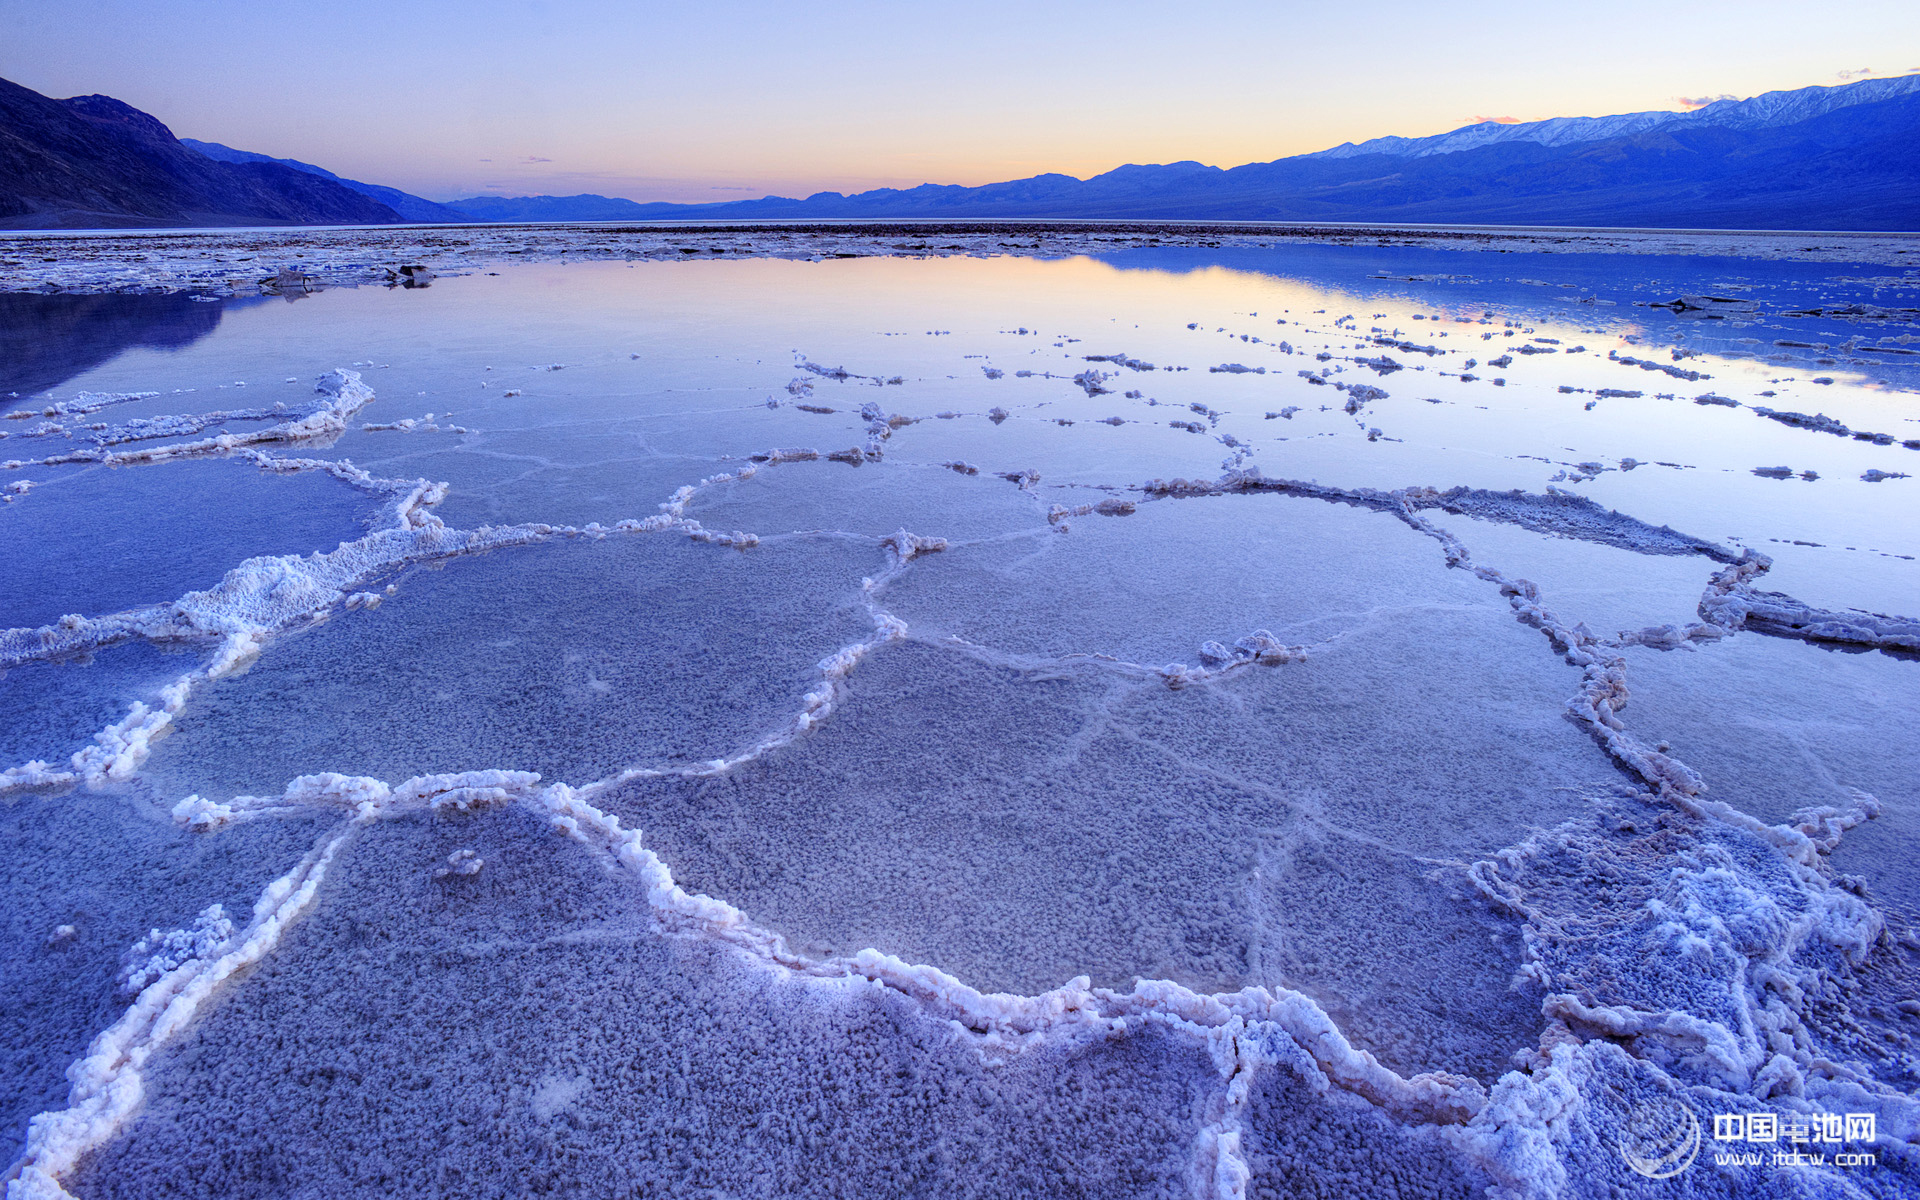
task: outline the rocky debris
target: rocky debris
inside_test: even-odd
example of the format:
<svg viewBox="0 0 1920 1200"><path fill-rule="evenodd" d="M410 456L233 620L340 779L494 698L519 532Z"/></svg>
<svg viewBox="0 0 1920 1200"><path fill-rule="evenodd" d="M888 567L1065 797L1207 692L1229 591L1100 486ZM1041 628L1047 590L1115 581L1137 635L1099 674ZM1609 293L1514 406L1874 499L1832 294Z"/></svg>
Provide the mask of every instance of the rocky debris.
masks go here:
<svg viewBox="0 0 1920 1200"><path fill-rule="evenodd" d="M1842 423L1823 414L1810 415L1802 413L1778 410L1762 406L1753 406L1752 412L1767 418L1791 426L1846 437L1852 436L1852 431Z"/></svg>
<svg viewBox="0 0 1920 1200"><path fill-rule="evenodd" d="M1072 381L1084 390L1089 397L1105 394L1110 394L1112 390L1102 385L1111 377L1109 373L1096 370L1088 370L1075 375Z"/></svg>
<svg viewBox="0 0 1920 1200"><path fill-rule="evenodd" d="M1627 356L1619 355L1617 351L1609 351L1608 359L1626 365L1636 366L1644 370L1661 372L1680 380L1694 382L1711 378L1708 374L1687 369Z"/></svg>
<svg viewBox="0 0 1920 1200"><path fill-rule="evenodd" d="M1108 355L1083 355L1083 361L1092 362L1108 362L1138 372L1152 371L1156 369L1155 364L1130 357L1122 352Z"/></svg>
<svg viewBox="0 0 1920 1200"><path fill-rule="evenodd" d="M1370 339L1373 344L1398 349L1406 353L1416 353L1431 356L1439 356L1448 352L1435 346L1429 345L1421 345L1396 339L1389 336L1375 336Z"/></svg>
<svg viewBox="0 0 1920 1200"><path fill-rule="evenodd" d="M1646 307L1667 309L1681 315L1714 319L1723 318L1729 315L1752 311L1754 307L1751 301L1727 297L1700 295L1686 295L1664 302L1642 302Z"/></svg>
<svg viewBox="0 0 1920 1200"><path fill-rule="evenodd" d="M1368 367L1383 376L1404 369L1403 365L1384 355L1374 358L1357 358L1353 360L1357 365Z"/></svg>

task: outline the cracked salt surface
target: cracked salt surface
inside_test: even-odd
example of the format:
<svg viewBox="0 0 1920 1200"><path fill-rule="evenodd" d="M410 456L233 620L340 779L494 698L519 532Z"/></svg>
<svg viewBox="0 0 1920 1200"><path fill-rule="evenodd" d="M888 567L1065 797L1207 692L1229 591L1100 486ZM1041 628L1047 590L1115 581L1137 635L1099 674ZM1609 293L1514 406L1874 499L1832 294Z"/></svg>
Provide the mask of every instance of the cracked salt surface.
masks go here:
<svg viewBox="0 0 1920 1200"><path fill-rule="evenodd" d="M687 1193L886 1196L947 1187L995 1195L1179 1193L1190 1169L1191 1143L1215 1072L1202 1047L1170 1030L1062 1043L1000 1064L986 1063L911 1000L866 982L785 980L717 946L660 937L650 926L639 889L523 811L446 820L418 814L364 830L331 878L329 892L270 961L151 1070L149 1112L129 1136L89 1161L74 1181L80 1195L243 1194L267 1185L323 1194ZM431 868L454 846L471 844L489 863L473 878L434 879ZM399 1096L429 1101L414 1119L396 1123L383 1115ZM199 1152L208 1137L255 1148L243 1159Z"/></svg>
<svg viewBox="0 0 1920 1200"><path fill-rule="evenodd" d="M954 544L993 539L1025 531L1050 531L1042 499L989 474L965 475L944 466L892 460L852 467L840 462L820 460L782 464L758 472L750 479L704 489L686 509L689 515L717 528L746 528L768 535L831 529L871 538L883 537L900 529L939 530Z"/></svg>
<svg viewBox="0 0 1920 1200"><path fill-rule="evenodd" d="M1911 877L1914 609L1900 583L1914 535L1893 474L1913 451L1740 410L1825 411L1868 431L1920 421L1903 364L1856 365L1858 337L1901 329L1900 282L1815 277L1757 238L1711 243L1762 258L1503 257L1378 244L1151 249L1083 230L1046 242L1102 258L1023 259L971 232L952 258L804 263L796 234L730 233L719 262L539 265L456 279L521 236L509 230L448 251L432 287L202 306L167 354L58 346L34 360L43 393L0 400L0 481L0 550L32 572L0 641L0 810L11 824L5 983L18 1051L8 1200L101 1195L585 1194L1390 1195L1610 1196L1638 1185L1617 1147L1641 1103L1683 1096L1698 1114L1874 1112L1871 1171L1695 1164L1693 1193L1903 1194L1920 1170L1920 914ZM1835 358L1818 364L1754 359L1749 333ZM1816 469L1789 489L1750 468L1785 461ZM1646 305L1739 292L1727 313ZM174 279L169 240L150 236L152 281Z"/></svg>
<svg viewBox="0 0 1920 1200"><path fill-rule="evenodd" d="M328 771L393 779L483 766L536 771L552 779L593 780L624 768L705 762L750 746L765 730L782 725L817 679L813 664L873 632L859 604L859 581L885 564L880 547L851 540L814 539L769 546L753 558L720 554L683 538L617 535L604 540L552 543L408 570L393 580L397 592L366 614L346 614L272 643L246 674L205 687L147 766L157 787L184 795L278 794L289 778Z"/></svg>

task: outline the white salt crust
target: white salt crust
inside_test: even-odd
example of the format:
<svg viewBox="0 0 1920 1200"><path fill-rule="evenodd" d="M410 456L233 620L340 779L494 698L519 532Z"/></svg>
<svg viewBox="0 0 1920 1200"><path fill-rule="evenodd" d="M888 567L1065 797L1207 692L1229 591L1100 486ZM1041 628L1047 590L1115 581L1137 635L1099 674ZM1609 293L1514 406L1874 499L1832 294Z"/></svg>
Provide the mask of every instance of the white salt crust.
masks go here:
<svg viewBox="0 0 1920 1200"><path fill-rule="evenodd" d="M1229 248L1337 241L1346 244L1406 246L1431 242L1454 251L1740 256L1754 259L1901 266L1909 245L1898 236L1822 233L1811 246L1806 235L1739 231L1520 230L1398 227L1388 229L1199 225L1166 224L1011 227L1003 231L943 230L907 251L854 225L710 230L564 224L261 231L130 232L111 234L15 234L3 239L20 246L51 247L0 269L0 289L11 291L122 292L194 291L214 296L276 294L282 283L261 264L300 251L302 287L386 285L395 277L390 263L421 264L440 277L472 273L509 261L679 260L684 246L695 245L714 255L813 260L826 256L934 257L1063 256L1106 253L1130 246L1200 245ZM39 261L52 252L61 256L57 264Z"/></svg>
<svg viewBox="0 0 1920 1200"><path fill-rule="evenodd" d="M860 980L916 1000L991 1057L1080 1038L1121 1036L1142 1021L1182 1033L1208 1047L1222 1085L1196 1136L1192 1179L1197 1196L1243 1198L1252 1175L1246 1156L1252 1090L1261 1073L1284 1066L1364 1101L1402 1124L1434 1127L1505 1196L1556 1196L1568 1182L1565 1158L1579 1120L1594 1119L1591 1090L1623 1054L1677 1086L1811 1110L1869 1109L1879 1114L1881 1149L1909 1159L1920 1136L1920 1104L1862 1072L1817 1056L1805 1034L1799 997L1813 982L1803 951L1825 945L1857 964L1885 934L1880 914L1834 882L1824 862L1846 830L1878 813L1874 797L1805 811L1775 826L1712 798L1691 767L1637 739L1619 717L1627 698L1623 646L1680 649L1747 630L1877 647L1914 649L1916 621L1823 612L1751 586L1768 561L1640 523L1569 496L1332 488L1234 471L1216 481L1154 481L1141 489L1150 499L1275 490L1389 511L1439 543L1447 562L1500 589L1516 613L1584 676L1567 710L1648 792L1704 832L1699 847L1669 865L1666 893L1646 907L1660 949L1723 969L1712 1012L1595 1003L1553 987L1573 940L1516 880L1549 852L1584 845L1574 827L1542 833L1472 868L1483 894L1527 920L1527 967L1547 989L1544 1035L1532 1062L1492 1086L1442 1071L1403 1077L1353 1046L1316 1002L1294 991L1254 987L1210 996L1164 980L1139 980L1130 991L1091 987L1085 976L1038 995L984 994L945 972L869 949L845 957L809 958L723 900L685 891L637 831L594 805L595 797L627 780L666 772L630 770L576 787L512 769L475 770L387 781L328 773L297 777L277 797L183 798L172 810L181 826L201 832L291 809L338 808L349 820L261 894L244 929L210 908L192 930L154 933L136 946L125 979L139 994L71 1069L69 1106L36 1117L8 1183L8 1200L52 1200L81 1156L113 1139L140 1107L145 1063L188 1025L221 983L270 953L287 927L310 906L336 856L385 817L426 808L470 813L513 804L544 814L555 829L635 874L663 933L724 943L769 970L818 981ZM60 771L38 760L0 772L0 789L112 786L130 780L196 686L243 666L272 638L335 608L368 608L380 602L369 581L402 565L548 540L668 532L743 551L760 544L757 534L709 531L684 513L698 490L754 474L751 464L679 489L653 517L578 528L540 524L452 531L432 513L446 485L377 479L347 463L265 456L251 445L328 438L373 396L346 370L324 377L311 412L258 433L110 456L131 465L186 455L249 453L267 471L325 470L354 485L395 495L392 525L325 554L248 559L214 587L165 605L0 634L0 667L137 638L214 644L212 660L133 707ZM1532 583L1474 563L1465 546L1426 514L1455 511L1653 553L1700 554L1725 565L1708 582L1697 625L1663 626L1606 640L1558 618ZM791 723L733 757L679 769L676 774L720 774L789 743L831 717L847 678L873 649L910 634L879 602L887 584L947 541L900 531L881 540L891 564L862 587L874 634L829 656ZM1259 630L1230 647L1206 643L1200 667L1103 663L1113 670L1156 673L1171 687L1193 686L1254 665L1280 665L1305 655ZM1791 912L1757 933L1728 919L1729 905L1757 914L1781 909L1755 875L1703 836L1720 827L1770 848L1797 898ZM868 404L869 456L909 421ZM772 451L755 459L769 465L818 460L817 451ZM442 871L468 875L484 864L457 851Z"/></svg>

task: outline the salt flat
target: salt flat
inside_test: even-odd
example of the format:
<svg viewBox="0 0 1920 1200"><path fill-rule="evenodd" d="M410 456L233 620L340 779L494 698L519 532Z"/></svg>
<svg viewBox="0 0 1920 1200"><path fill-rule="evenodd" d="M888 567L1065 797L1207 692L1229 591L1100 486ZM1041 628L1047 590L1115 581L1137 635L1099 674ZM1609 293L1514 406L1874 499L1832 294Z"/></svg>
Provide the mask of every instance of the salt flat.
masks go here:
<svg viewBox="0 0 1920 1200"><path fill-rule="evenodd" d="M1914 240L1888 236L1070 225L932 227L518 227L16 236L0 240L7 336L42 348L0 410L0 552L15 582L0 643L0 803L13 829L6 950L19 1083L9 1090L10 1196L662 1194L1242 1196L1334 1193L1610 1196L1645 1185L1619 1151L1647 1107L1683 1103L1707 1131L1689 1194L1908 1195L1920 1170L1920 918L1910 861L1920 773L1906 748L1920 696L1920 385ZM1713 1162L1714 1117L1765 1111L1788 1121L1873 1113L1870 1169Z"/></svg>

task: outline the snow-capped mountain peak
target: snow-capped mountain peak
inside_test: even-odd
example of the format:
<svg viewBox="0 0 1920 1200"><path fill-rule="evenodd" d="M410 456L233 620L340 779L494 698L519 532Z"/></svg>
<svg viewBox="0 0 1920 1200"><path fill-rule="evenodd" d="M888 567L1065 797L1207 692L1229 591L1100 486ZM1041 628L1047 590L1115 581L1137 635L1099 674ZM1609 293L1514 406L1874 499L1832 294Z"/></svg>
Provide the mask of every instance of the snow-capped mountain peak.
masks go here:
<svg viewBox="0 0 1920 1200"><path fill-rule="evenodd" d="M1747 99L1717 101L1692 112L1654 111L1598 117L1563 117L1518 124L1481 122L1443 134L1420 138L1386 136L1357 144L1348 143L1304 157L1341 159L1370 154L1419 157L1463 151L1505 142L1528 141L1551 147L1630 136L1660 128L1716 126L1749 129L1795 124L1841 108L1882 101L1920 92L1920 73L1827 87L1821 86L1767 93Z"/></svg>

